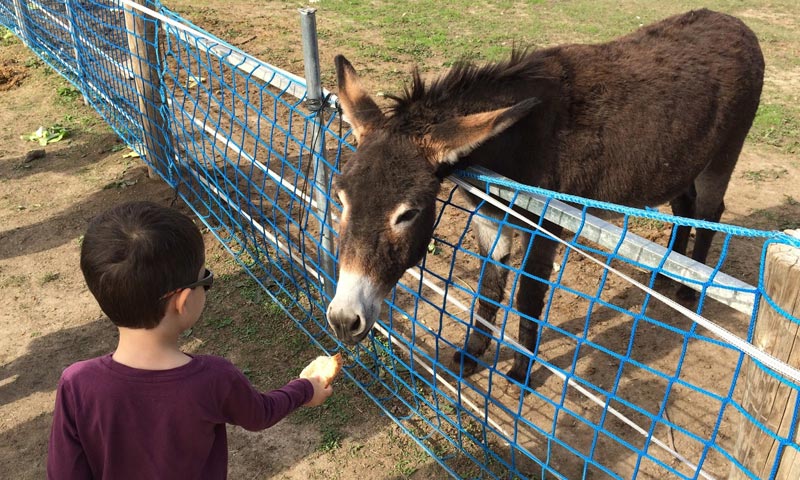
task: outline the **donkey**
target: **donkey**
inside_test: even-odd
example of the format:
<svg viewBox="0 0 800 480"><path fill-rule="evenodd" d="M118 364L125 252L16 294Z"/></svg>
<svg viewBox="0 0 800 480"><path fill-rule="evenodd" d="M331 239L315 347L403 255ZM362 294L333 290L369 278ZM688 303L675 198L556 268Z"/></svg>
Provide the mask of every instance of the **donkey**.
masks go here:
<svg viewBox="0 0 800 480"><path fill-rule="evenodd" d="M384 113L361 85L353 65L341 55L335 58L339 100L359 147L333 182L343 209L339 230L339 282L327 312L328 321L338 338L353 345L367 336L381 310L382 302L406 270L422 259L433 233L436 197L443 179L456 168L480 165L519 182L589 198L636 207L670 203L674 215L712 221L721 219L725 191L759 104L765 63L755 34L736 17L700 9L666 19L608 43L592 45L573 44L532 51L514 51L507 61L481 66L461 63L428 84L415 68L411 85L400 95L390 95L391 107ZM547 285L534 278L550 278L557 242L537 236L525 261L514 302L521 313L518 342L534 352L539 332L535 321L542 313ZM475 217L474 225L480 253L502 263L509 261L513 238L508 228L498 233L496 223ZM479 283L479 314L492 322L504 293L508 270L489 262ZM466 374L476 369L476 359L486 351L490 339L476 329L467 337L466 354L456 351L454 361L463 361ZM696 234L692 258L704 264L715 232L700 229ZM516 351L509 377L525 384L534 360ZM689 226L674 231L673 250L684 255L689 239ZM482 206L482 214L497 218L501 213L491 206ZM545 221L545 227L558 236L562 228ZM474 209L478 201L466 194Z"/></svg>

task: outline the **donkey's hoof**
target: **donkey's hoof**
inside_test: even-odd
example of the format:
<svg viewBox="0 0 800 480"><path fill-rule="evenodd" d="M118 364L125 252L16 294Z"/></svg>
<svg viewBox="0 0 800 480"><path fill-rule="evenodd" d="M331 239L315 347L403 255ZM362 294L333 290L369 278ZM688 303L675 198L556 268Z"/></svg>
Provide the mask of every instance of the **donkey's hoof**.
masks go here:
<svg viewBox="0 0 800 480"><path fill-rule="evenodd" d="M467 376L472 375L477 369L477 362L468 355L463 351L459 350L454 352L453 359L454 365L456 369L459 369L463 360L463 371L462 375Z"/></svg>

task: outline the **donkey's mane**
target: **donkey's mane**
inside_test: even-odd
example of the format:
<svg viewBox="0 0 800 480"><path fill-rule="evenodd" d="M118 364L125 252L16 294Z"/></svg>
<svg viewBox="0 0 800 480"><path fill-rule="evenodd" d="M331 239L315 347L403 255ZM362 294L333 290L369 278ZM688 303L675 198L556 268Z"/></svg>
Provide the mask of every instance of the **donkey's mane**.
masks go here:
<svg viewBox="0 0 800 480"><path fill-rule="evenodd" d="M499 84L510 81L536 78L543 76L542 66L540 62L535 62L531 56L529 48L514 48L507 60L491 63L481 66L476 65L468 61L459 61L446 73L428 83L422 78L417 66L412 72L412 80L411 85L406 85L401 95L385 94L395 104L389 107L395 114L418 102L433 104L452 100L455 96L459 96L479 89L483 91L494 88Z"/></svg>

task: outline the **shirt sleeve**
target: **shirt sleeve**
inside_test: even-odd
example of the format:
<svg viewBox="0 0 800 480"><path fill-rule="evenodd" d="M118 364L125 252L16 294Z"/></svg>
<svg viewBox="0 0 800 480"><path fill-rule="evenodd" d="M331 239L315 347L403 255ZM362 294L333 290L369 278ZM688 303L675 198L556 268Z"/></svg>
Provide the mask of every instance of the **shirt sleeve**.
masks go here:
<svg viewBox="0 0 800 480"><path fill-rule="evenodd" d="M284 418L296 409L311 400L313 396L313 385L307 379L297 379L290 382L283 387L269 392L260 392L254 388L248 379L237 369L231 365L231 380L229 384L230 388L223 401L222 410L226 423L237 425L251 431L263 430L272 426Z"/></svg>
<svg viewBox="0 0 800 480"><path fill-rule="evenodd" d="M47 455L47 478L51 480L58 479L91 479L92 475L86 455L80 441L75 420L75 413L69 384L62 378L59 382L56 397L56 401Z"/></svg>

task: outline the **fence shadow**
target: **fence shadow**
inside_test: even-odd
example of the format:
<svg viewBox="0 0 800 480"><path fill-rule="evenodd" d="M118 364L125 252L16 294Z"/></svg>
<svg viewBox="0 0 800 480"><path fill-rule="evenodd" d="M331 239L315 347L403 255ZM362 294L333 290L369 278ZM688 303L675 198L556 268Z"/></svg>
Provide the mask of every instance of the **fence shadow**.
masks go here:
<svg viewBox="0 0 800 480"><path fill-rule="evenodd" d="M122 140L114 133L108 132L104 133L80 133L68 139L72 142L67 148L57 144L43 147L35 143L29 143L27 148L28 152L24 155L10 156L0 159L0 175L10 179L19 179L45 172L60 173L71 175L77 174L83 169L95 163L109 154L114 146L123 146ZM44 150L44 156L33 158L29 158L30 153L37 150Z"/></svg>
<svg viewBox="0 0 800 480"><path fill-rule="evenodd" d="M145 165L140 165L127 171L124 178L118 181L125 182L125 188L115 187L97 190L58 213L46 219L28 225L0 231L0 259L7 259L36 253L55 248L79 237L84 232L89 220L94 216L115 204L133 198L147 198L163 204L169 204L174 194L161 179L148 179Z"/></svg>
<svg viewBox="0 0 800 480"><path fill-rule="evenodd" d="M107 319L102 318L80 326L59 330L49 334L34 338L31 342L25 354L0 368L0 382L5 382L0 388L0 405L6 405L37 392L52 391L57 384L63 370L74 362L111 352L116 344L117 331Z"/></svg>

